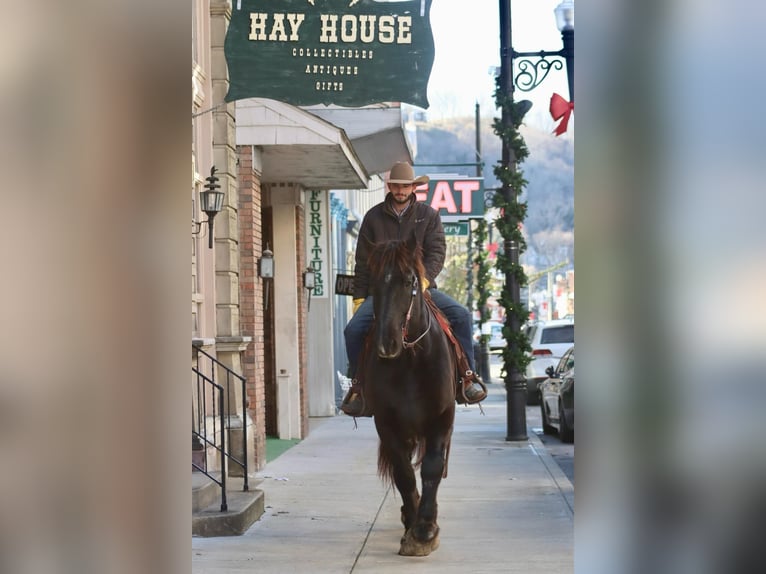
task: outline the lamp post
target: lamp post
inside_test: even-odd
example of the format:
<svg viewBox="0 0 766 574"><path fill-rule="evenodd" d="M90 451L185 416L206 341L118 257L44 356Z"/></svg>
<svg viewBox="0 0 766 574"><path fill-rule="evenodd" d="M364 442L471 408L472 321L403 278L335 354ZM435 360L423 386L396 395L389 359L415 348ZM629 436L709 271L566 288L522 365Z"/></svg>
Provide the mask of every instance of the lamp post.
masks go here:
<svg viewBox="0 0 766 574"><path fill-rule="evenodd" d="M511 0L499 0L501 66L499 88L512 105L503 105L501 123L504 132L501 161L502 170L512 174L517 171L517 157L509 142L524 115L532 105L528 102L520 102L514 106L513 97L515 87L522 91L531 91L543 81L551 70L561 70L563 58L567 68L570 102L574 101L573 82L574 34L574 5L572 0L563 0L554 11L558 28L562 32L563 49L556 52L517 52L513 50L511 40ZM507 441L527 440L526 421L526 380L517 363L512 360L510 365L505 366L505 384L507 395ZM509 300L513 311L520 309L520 284L514 271L519 265L519 242L512 239L510 232L506 232L504 239L504 249L510 264L506 267L504 293ZM499 192L508 206L515 205L522 189L513 189L505 179ZM503 210L503 225L506 230L517 229L521 222L511 208ZM521 326L518 314L510 311L506 316L510 333L520 333ZM517 59L518 74L514 77L513 69L514 59Z"/></svg>
<svg viewBox="0 0 766 574"><path fill-rule="evenodd" d="M570 102L574 102L574 1L563 1L554 11L556 19L556 24L562 36L563 49L558 53L565 59L568 81L568 85Z"/></svg>

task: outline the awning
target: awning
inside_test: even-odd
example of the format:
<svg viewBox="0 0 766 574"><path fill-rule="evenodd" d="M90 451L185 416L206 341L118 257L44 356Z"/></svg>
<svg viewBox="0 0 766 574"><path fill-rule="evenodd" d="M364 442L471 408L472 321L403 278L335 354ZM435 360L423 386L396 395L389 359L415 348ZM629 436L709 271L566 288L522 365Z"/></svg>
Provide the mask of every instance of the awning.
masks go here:
<svg viewBox="0 0 766 574"><path fill-rule="evenodd" d="M399 103L386 103L357 108L348 108L321 105L305 107L303 109L344 130L368 173L373 174L381 174L388 171L395 162L402 161L413 163L411 147L403 127L401 109Z"/></svg>
<svg viewBox="0 0 766 574"><path fill-rule="evenodd" d="M262 151L262 183L277 183L282 182L297 183L310 190L331 189L354 189L367 188L369 173L343 129L297 107L273 100L261 98L252 98L236 101L236 145L255 145Z"/></svg>

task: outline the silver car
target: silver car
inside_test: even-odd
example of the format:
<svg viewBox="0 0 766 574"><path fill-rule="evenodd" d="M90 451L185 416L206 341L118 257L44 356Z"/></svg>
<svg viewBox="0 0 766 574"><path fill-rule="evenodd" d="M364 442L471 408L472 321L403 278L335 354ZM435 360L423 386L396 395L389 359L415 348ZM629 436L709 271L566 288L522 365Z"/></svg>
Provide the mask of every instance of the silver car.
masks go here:
<svg viewBox="0 0 766 574"><path fill-rule="evenodd" d="M524 328L531 346L531 360L527 367L525 372L527 391L527 404L537 404L539 400L538 385L549 377L545 370L549 367L556 367L564 353L574 345L574 319L568 318L536 322L527 324Z"/></svg>
<svg viewBox="0 0 766 574"><path fill-rule="evenodd" d="M544 434L553 434L558 431L559 438L564 442L570 443L574 441L574 400L575 358L574 347L571 347L562 357L556 367L548 367L547 372L549 377L539 385L541 417Z"/></svg>

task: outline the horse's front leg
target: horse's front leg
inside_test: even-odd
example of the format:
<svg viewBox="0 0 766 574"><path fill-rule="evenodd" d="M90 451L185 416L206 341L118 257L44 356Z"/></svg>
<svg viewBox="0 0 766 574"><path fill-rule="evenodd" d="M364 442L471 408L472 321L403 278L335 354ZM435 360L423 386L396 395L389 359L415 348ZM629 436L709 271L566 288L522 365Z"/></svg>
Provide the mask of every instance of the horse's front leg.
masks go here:
<svg viewBox="0 0 766 574"><path fill-rule="evenodd" d="M401 520L405 528L405 532L410 529L416 520L420 501L415 474L410 457L401 457L394 461L393 474L394 483L402 498L403 503L401 509Z"/></svg>
<svg viewBox="0 0 766 574"><path fill-rule="evenodd" d="M449 432L444 432L426 438L426 452L421 465L422 493L415 522L405 535L400 548L400 554L419 556L426 556L439 547L439 527L437 521L438 508L437 493L444 472L447 443L449 439Z"/></svg>
<svg viewBox="0 0 766 574"><path fill-rule="evenodd" d="M437 494L444 470L444 461L446 445L440 441L428 449L424 458L421 471L422 485L422 495L416 522L414 526L416 537L423 541L428 541L438 534L437 516L438 512Z"/></svg>
<svg viewBox="0 0 766 574"><path fill-rule="evenodd" d="M386 427L376 424L380 438L379 467L380 474L389 476L392 480L402 498L401 519L406 531L415 523L420 500L415 474L411 461L413 446L410 441L398 436Z"/></svg>

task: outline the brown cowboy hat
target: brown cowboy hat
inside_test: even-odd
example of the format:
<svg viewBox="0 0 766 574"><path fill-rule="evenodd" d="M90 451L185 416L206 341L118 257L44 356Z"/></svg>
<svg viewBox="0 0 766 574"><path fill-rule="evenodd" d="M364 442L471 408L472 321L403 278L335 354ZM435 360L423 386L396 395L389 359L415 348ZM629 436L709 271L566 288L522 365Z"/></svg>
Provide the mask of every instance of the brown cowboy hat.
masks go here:
<svg viewBox="0 0 766 574"><path fill-rule="evenodd" d="M412 166L406 162L397 162L391 169L389 174L388 183L407 184L412 183L416 185L424 184L429 182L429 177L425 175L419 176L416 179L414 173Z"/></svg>

